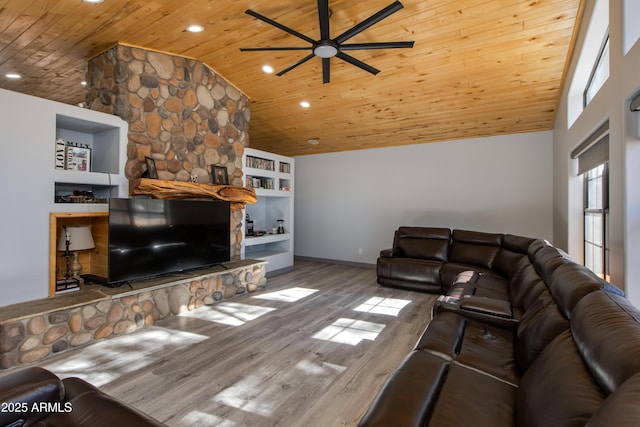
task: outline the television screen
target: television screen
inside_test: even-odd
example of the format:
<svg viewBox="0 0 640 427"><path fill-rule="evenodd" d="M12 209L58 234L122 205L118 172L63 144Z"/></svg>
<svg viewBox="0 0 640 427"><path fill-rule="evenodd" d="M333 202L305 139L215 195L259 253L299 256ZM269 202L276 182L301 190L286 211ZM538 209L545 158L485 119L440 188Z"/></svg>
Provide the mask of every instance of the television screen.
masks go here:
<svg viewBox="0 0 640 427"><path fill-rule="evenodd" d="M222 201L166 200L136 198L128 199L111 198L109 204L108 282L112 285L127 281L214 265L230 260L230 203Z"/></svg>

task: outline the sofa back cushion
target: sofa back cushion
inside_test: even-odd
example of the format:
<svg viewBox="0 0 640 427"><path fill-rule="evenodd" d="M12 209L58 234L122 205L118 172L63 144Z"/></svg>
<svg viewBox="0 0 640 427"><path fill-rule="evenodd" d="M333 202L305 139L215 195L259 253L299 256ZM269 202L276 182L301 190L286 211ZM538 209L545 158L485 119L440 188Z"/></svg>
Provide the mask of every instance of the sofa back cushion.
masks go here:
<svg viewBox="0 0 640 427"><path fill-rule="evenodd" d="M640 312L626 298L601 291L597 291L584 296L576 305L571 316L571 329L578 348L582 356L599 385L607 394L611 393L627 380L640 372Z"/></svg>
<svg viewBox="0 0 640 427"><path fill-rule="evenodd" d="M450 229L444 228L416 227L401 227L395 232L394 247L399 257L431 260L440 261L447 261L449 250L449 245L451 233Z"/></svg>
<svg viewBox="0 0 640 427"><path fill-rule="evenodd" d="M572 261L560 265L554 270L551 276L551 280L547 283L550 291L564 316L569 318L572 310L578 301L586 295L597 290L602 290L604 282L587 268Z"/></svg>
<svg viewBox="0 0 640 427"><path fill-rule="evenodd" d="M583 362L578 350L569 331L565 331L552 341L540 355L523 376L519 384L516 400L517 427L551 426L556 427L583 427L601 405L605 398L602 392Z"/></svg>
<svg viewBox="0 0 640 427"><path fill-rule="evenodd" d="M515 275L528 262L528 248L530 244L534 242L534 239L508 234L504 234L501 247L496 256L493 267L496 271L504 276L509 278Z"/></svg>
<svg viewBox="0 0 640 427"><path fill-rule="evenodd" d="M551 341L561 333L571 328L569 322L559 311L557 306L549 294L542 294L524 313L518 325L516 337L516 360L521 373L526 372L539 355Z"/></svg>
<svg viewBox="0 0 640 427"><path fill-rule="evenodd" d="M491 269L494 261L501 246L503 234L498 234L461 230L454 230L453 233L450 260L452 262L477 266L482 268Z"/></svg>
<svg viewBox="0 0 640 427"><path fill-rule="evenodd" d="M536 252L531 262L538 273L547 284L550 284L551 276L557 267L565 263L573 261L557 248L552 246L545 246L545 247Z"/></svg>
<svg viewBox="0 0 640 427"><path fill-rule="evenodd" d="M611 394L607 398L602 405L588 422L585 427L623 427L636 426L640 425L640 405L637 404L640 402L640 374L637 374L619 387Z"/></svg>

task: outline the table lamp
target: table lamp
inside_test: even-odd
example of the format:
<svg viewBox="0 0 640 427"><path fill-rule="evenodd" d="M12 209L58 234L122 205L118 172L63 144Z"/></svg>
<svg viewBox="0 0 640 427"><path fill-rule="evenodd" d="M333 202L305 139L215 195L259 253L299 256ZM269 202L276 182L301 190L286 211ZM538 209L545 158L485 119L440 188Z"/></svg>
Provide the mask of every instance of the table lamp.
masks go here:
<svg viewBox="0 0 640 427"><path fill-rule="evenodd" d="M66 265L65 277L68 278L73 277L77 279L82 269L82 267L78 260L78 251L90 249L95 247L94 241L92 237L91 231L89 226L64 226L58 242L58 251L65 251ZM73 262L70 268L69 264L69 258L70 252L73 252Z"/></svg>

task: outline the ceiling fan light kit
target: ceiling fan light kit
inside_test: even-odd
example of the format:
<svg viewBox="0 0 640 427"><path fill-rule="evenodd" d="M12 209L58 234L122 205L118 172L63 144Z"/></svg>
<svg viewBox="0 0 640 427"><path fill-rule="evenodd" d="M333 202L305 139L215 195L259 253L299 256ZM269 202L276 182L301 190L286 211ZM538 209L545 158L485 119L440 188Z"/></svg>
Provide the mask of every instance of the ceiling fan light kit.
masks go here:
<svg viewBox="0 0 640 427"><path fill-rule="evenodd" d="M318 12L320 31L320 40L315 40L252 10L248 9L246 13L262 21L309 43L308 47L276 47L254 48L241 48L240 51L280 51L311 50L310 54L276 74L280 76L310 60L315 56L322 59L323 83L330 83L330 58L335 57L375 75L381 71L343 52L351 50L385 49L394 48L413 48L414 41L404 42L385 42L344 44L344 42L404 7L400 1L396 1L371 16L333 39L330 36L329 22L330 12L328 0L318 0Z"/></svg>

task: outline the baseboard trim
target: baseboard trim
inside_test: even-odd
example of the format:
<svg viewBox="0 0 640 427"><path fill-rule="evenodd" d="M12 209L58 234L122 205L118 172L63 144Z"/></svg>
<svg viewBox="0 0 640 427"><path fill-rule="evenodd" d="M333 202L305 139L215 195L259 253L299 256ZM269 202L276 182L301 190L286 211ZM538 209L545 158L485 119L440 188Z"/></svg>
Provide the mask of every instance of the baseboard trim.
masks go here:
<svg viewBox="0 0 640 427"><path fill-rule="evenodd" d="M350 261L330 259L310 257L300 256L294 256L294 261L320 262L321 263L343 265L352 267L363 268L368 268L375 269L377 265L373 264L354 262Z"/></svg>

